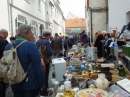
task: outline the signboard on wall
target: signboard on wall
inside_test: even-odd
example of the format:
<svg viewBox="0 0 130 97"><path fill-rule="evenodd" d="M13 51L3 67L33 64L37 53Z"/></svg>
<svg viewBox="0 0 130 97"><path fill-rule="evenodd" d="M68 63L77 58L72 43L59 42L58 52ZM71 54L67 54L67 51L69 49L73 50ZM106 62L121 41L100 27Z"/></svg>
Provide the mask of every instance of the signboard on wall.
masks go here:
<svg viewBox="0 0 130 97"><path fill-rule="evenodd" d="M73 28L72 27L71 32L77 32L82 30L79 28Z"/></svg>

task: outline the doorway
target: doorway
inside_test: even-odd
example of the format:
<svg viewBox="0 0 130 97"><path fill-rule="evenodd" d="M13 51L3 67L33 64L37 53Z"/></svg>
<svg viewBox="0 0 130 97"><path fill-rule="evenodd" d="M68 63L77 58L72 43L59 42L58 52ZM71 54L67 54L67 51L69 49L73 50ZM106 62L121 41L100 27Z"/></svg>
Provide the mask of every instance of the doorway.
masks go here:
<svg viewBox="0 0 130 97"><path fill-rule="evenodd" d="M42 24L41 23L39 28L40 34L41 37L43 34L44 29L44 25Z"/></svg>

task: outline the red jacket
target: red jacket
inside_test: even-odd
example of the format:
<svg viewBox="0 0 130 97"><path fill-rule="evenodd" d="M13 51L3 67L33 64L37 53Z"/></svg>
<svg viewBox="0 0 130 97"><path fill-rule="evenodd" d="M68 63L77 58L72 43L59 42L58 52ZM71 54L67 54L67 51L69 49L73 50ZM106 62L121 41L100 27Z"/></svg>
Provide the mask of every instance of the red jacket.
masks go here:
<svg viewBox="0 0 130 97"><path fill-rule="evenodd" d="M81 43L82 42L83 42L82 36L81 35L79 39Z"/></svg>

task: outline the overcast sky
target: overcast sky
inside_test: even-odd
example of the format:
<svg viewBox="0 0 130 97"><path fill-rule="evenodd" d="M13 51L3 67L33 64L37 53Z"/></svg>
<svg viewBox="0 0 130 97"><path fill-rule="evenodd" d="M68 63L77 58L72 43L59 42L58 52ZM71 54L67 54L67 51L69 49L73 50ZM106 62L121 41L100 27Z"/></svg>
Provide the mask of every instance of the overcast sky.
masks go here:
<svg viewBox="0 0 130 97"><path fill-rule="evenodd" d="M85 0L58 0L60 1L60 5L66 19L66 17L70 11L71 12L74 14L83 18L85 17L85 10L84 12L85 8Z"/></svg>

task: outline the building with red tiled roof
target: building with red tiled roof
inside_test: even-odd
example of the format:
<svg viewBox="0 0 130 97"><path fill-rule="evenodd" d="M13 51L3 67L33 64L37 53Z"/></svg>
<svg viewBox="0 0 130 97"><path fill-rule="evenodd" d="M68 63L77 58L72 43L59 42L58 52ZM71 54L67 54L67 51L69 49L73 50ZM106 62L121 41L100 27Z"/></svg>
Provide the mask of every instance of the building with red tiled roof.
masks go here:
<svg viewBox="0 0 130 97"><path fill-rule="evenodd" d="M66 18L67 19L75 19L78 18L76 19L82 18L76 15L71 12L69 12Z"/></svg>
<svg viewBox="0 0 130 97"><path fill-rule="evenodd" d="M84 18L78 18L74 19L66 19L65 26L65 32L68 33L81 33L84 29L86 32L86 19Z"/></svg>

